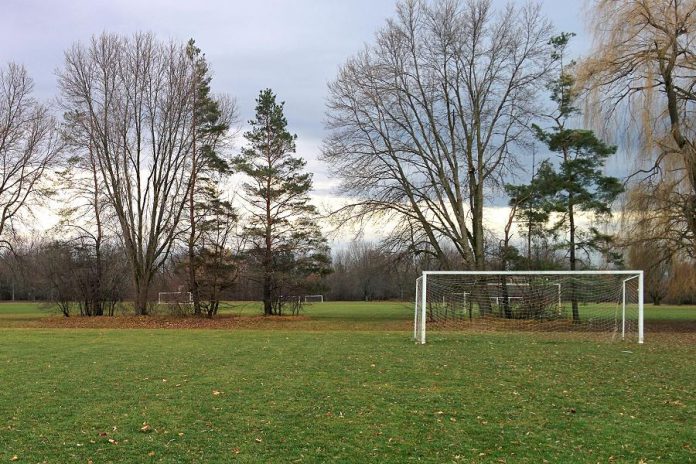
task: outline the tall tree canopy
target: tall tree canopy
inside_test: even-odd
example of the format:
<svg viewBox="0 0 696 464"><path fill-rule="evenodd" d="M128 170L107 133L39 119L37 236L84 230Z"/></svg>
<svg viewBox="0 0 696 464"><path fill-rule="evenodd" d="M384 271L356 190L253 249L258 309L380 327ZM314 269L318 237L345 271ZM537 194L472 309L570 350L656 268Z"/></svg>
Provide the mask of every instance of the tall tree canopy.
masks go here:
<svg viewBox="0 0 696 464"><path fill-rule="evenodd" d="M537 6L530 4L520 7L510 4L500 11L494 11L489 0L438 0L434 1L406 0L397 5L397 14L378 34L376 40L342 66L337 78L329 85L328 126L331 132L325 143L323 157L341 183L340 192L354 200L336 214L342 220L378 220L395 225L394 236L417 252L432 252L444 268L464 266L485 269L484 208L487 194L502 187L503 178L516 166L516 148L525 140L552 62L549 43L551 28ZM447 248L456 248L458 257L454 261L448 256Z"/></svg>
<svg viewBox="0 0 696 464"><path fill-rule="evenodd" d="M130 38L106 33L92 39L89 44L76 44L65 53L65 63L59 74L59 84L62 96L62 104L68 115L73 135L81 133L75 140L82 140L96 164L106 196L118 223L123 244L129 259L133 275L136 314L148 313L148 293L156 272L168 256L180 231L178 227L185 208L190 179L192 143L197 127L193 124L194 90L190 61L184 44L159 42L152 34L136 34Z"/></svg>
<svg viewBox="0 0 696 464"><path fill-rule="evenodd" d="M261 91L256 103L256 118L250 121L251 130L243 135L248 144L234 162L236 169L248 177L243 187L249 217L246 233L251 245L248 255L262 270L260 278L263 288L264 313L268 315L280 313L284 296L298 296L296 292L302 290L301 281L311 274L320 275L327 273L329 264L328 247L319 227L316 208L311 204L308 195L312 187L312 174L303 171L307 163L301 158L294 155L296 136L287 131L287 121L284 115L284 103L277 103L275 94L269 89Z"/></svg>
<svg viewBox="0 0 696 464"><path fill-rule="evenodd" d="M615 130L617 136L636 140L638 168L630 185L627 219L632 228L637 222L645 223L643 229L652 231L651 237L643 237L644 244L656 239L668 245L672 252L696 257L696 127L693 123L693 112L696 107L696 78L694 64L696 60L696 0L595 0L592 15L596 41L589 57L581 63L580 83L590 91L590 114L603 124L608 118L616 123L607 127ZM614 129L617 127L629 127L628 131Z"/></svg>
<svg viewBox="0 0 696 464"><path fill-rule="evenodd" d="M550 40L555 49L554 56L560 59L560 74L550 83L549 90L556 109L545 118L551 123L547 129L533 124L537 139L545 145L549 151L558 155L556 160L547 159L542 162L529 186L508 187L508 192L527 193L530 200L538 196L537 202L545 213L554 214L548 218L552 221L551 233L561 238L559 246L567 252L570 270L576 270L581 262L580 252L584 252L589 262L592 253L598 250L605 250L610 237L592 224L612 216L611 206L624 188L618 179L603 173L606 160L616 152L616 147L607 145L590 130L571 128L573 117L579 114L576 102L575 79L570 71L573 65L563 63L563 55L572 34L562 34ZM573 319L579 321L578 300L571 286ZM589 226L582 226L582 215L591 220Z"/></svg>
<svg viewBox="0 0 696 464"><path fill-rule="evenodd" d="M12 227L13 222L37 196L45 192L42 177L56 162L61 151L61 145L56 128L56 122L47 107L37 102L32 96L33 82L24 67L11 63L0 68L0 238L3 244L8 244L6 230Z"/></svg>
<svg viewBox="0 0 696 464"><path fill-rule="evenodd" d="M206 226L219 223L215 220L222 215L229 219L234 217L235 213L228 203L219 199L220 193L217 185L225 175L230 173L228 162L221 156L220 151L235 115L234 105L227 100L219 100L211 94L210 83L212 79L205 56L192 38L186 45L186 54L190 62L191 69L192 101L192 126L191 161L187 205L187 222L188 232L186 240L188 254L187 265L189 290L192 296L194 315L202 314L201 294L198 276L198 268L207 265L201 260L210 258L208 250L204 250L205 233L214 230L217 237L217 230ZM207 301L204 305L216 307L219 303ZM224 213L219 210L227 208ZM216 253L222 251L216 248Z"/></svg>

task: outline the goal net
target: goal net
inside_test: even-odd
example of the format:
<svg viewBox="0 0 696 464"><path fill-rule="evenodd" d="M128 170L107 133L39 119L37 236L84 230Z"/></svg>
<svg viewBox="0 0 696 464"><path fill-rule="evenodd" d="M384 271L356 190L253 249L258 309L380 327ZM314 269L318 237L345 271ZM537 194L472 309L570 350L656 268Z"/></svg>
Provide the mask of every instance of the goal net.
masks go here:
<svg viewBox="0 0 696 464"><path fill-rule="evenodd" d="M479 330L557 332L590 332L612 339L636 341L643 344L643 271L456 271L427 271L417 279L414 321L414 339L419 343L426 343L426 329L454 330L460 328L469 328Z"/></svg>
<svg viewBox="0 0 696 464"><path fill-rule="evenodd" d="M159 292L158 297L158 304L163 305L174 305L191 304L193 303L192 294L191 292Z"/></svg>
<svg viewBox="0 0 696 464"><path fill-rule="evenodd" d="M304 298L304 302L307 303L311 303L324 302L324 300L323 295L305 295Z"/></svg>

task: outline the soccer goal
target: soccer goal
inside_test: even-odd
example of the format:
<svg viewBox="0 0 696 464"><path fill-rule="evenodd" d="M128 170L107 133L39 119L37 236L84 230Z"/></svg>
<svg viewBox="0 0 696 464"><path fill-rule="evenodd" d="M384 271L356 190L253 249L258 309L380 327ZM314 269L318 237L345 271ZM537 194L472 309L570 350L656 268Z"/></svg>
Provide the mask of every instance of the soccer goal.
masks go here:
<svg viewBox="0 0 696 464"><path fill-rule="evenodd" d="M421 344L426 342L426 326L432 329L455 330L459 328L469 328L477 330L558 332L590 332L613 339L633 340L643 344L643 271L605 271L425 271L417 280L414 319L414 339Z"/></svg>
<svg viewBox="0 0 696 464"><path fill-rule="evenodd" d="M307 303L319 303L324 302L324 298L323 295L305 295L304 298L304 302Z"/></svg>
<svg viewBox="0 0 696 464"><path fill-rule="evenodd" d="M191 304L193 303L192 294L191 292L158 292L158 305L174 305Z"/></svg>

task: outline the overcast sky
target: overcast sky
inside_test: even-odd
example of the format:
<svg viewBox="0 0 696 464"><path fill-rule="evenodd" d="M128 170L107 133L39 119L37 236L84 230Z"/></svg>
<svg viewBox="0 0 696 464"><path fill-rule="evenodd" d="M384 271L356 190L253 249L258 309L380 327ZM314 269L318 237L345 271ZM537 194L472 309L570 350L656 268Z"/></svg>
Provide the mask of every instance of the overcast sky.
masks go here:
<svg viewBox="0 0 696 464"><path fill-rule="evenodd" d="M43 100L57 95L55 72L62 64L64 51L76 41L87 41L92 35L107 31L127 34L137 31L152 31L163 39L172 38L185 41L192 37L207 56L214 73L213 91L227 93L237 99L243 122L253 117L254 100L262 88L271 87L285 103L290 130L298 135L298 153L308 160L309 169L315 172L315 185L318 194L326 194L330 185L325 176L325 168L317 159L323 132L324 110L327 83L334 78L340 65L373 39L375 33L395 11L394 0L201 0L0 0L0 64L12 61L26 65L35 82L36 95ZM582 0L546 0L542 9L559 31L577 32L572 51L582 53L589 45L584 29ZM494 0L494 4L501 5L506 1Z"/></svg>

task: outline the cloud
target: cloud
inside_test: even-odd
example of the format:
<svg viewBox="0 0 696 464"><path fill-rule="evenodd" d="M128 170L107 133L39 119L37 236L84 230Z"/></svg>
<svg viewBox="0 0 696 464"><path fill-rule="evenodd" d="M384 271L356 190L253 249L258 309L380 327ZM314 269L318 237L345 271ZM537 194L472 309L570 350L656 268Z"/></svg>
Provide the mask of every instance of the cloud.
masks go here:
<svg viewBox="0 0 696 464"><path fill-rule="evenodd" d="M138 31L152 31L163 39L171 38L184 41L193 36L209 59L214 75L212 86L215 92L229 94L237 99L243 122L253 117L255 99L262 88L271 87L286 104L286 113L291 131L298 134L298 154L306 158L308 169L315 173L315 201L331 204L342 201L335 194L336 181L328 178L328 167L318 160L324 131L326 84L334 78L341 64L374 39L375 33L395 11L395 0L257 0L253 2L238 0L208 0L200 2L185 0L4 0L0 19L0 63L14 61L26 64L36 83L36 93L39 98L50 99L57 95L55 72L62 64L64 50L77 41L88 41L92 35L107 31L129 34ZM560 30L582 33L579 2L547 2L543 8ZM574 43L578 51L586 50L588 41L581 33ZM503 209L492 208L490 214L494 223L499 224ZM495 0L495 6L503 6L508 0Z"/></svg>

